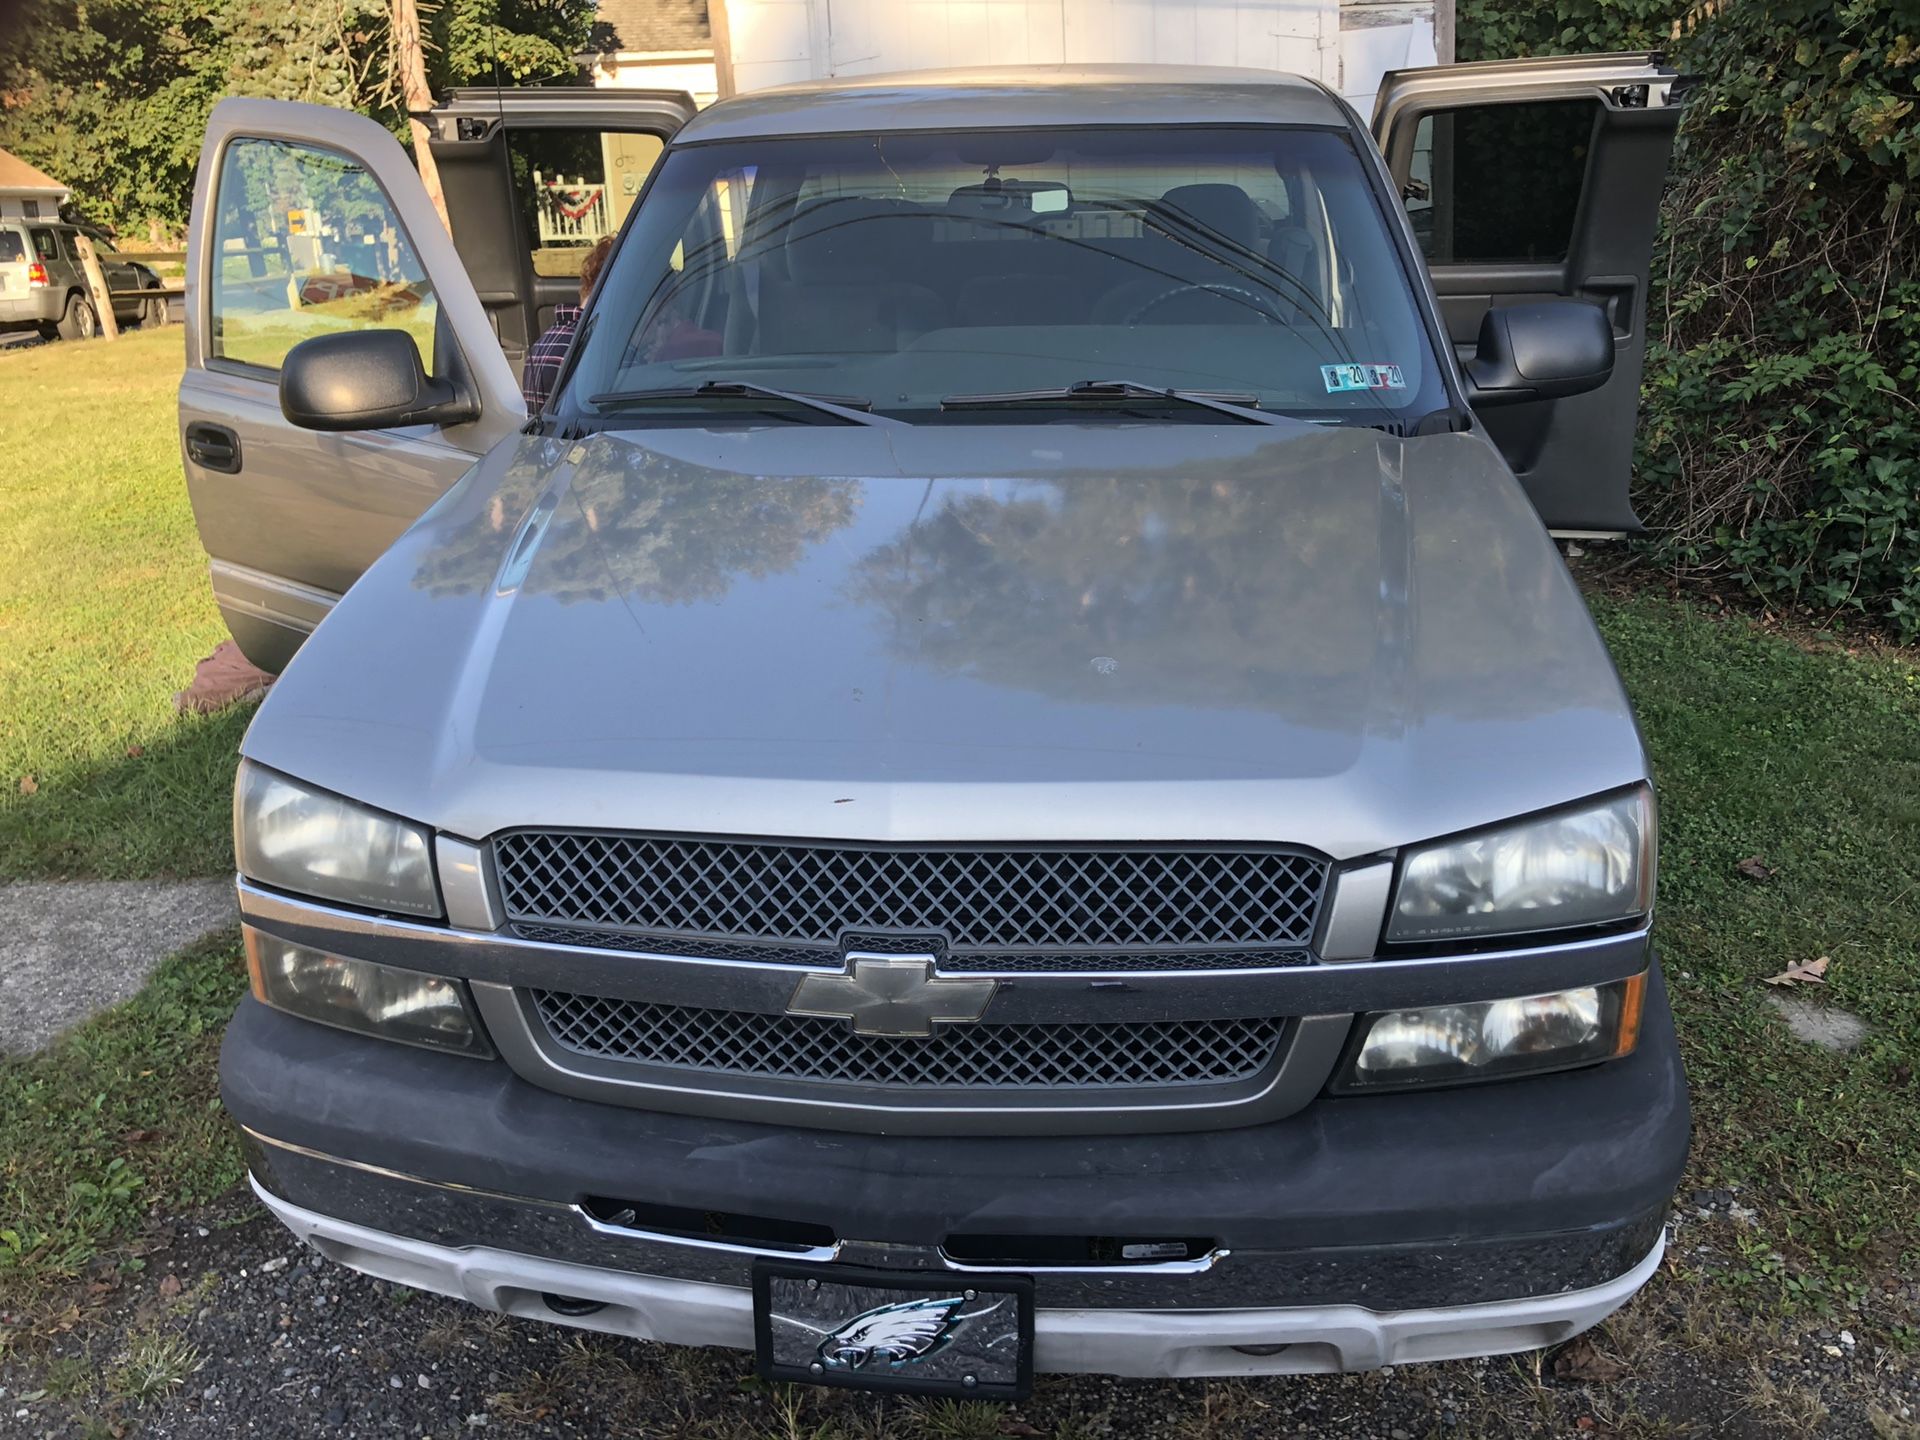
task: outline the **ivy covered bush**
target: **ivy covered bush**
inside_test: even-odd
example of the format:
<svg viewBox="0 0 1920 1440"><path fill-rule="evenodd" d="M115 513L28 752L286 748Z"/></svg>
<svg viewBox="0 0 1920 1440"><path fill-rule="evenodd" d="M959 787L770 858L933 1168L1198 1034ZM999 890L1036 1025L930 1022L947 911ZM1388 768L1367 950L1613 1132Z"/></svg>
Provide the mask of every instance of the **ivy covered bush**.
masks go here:
<svg viewBox="0 0 1920 1440"><path fill-rule="evenodd" d="M1654 47L1701 79L1680 131L1655 262L1635 504L1653 532L1646 548L1663 563L1688 576L1736 582L1772 602L1797 606L1823 621L1862 617L1910 639L1920 636L1920 236L1915 207L1920 178L1920 0L1715 0L1689 7L1659 0L1459 0L1460 58Z"/></svg>

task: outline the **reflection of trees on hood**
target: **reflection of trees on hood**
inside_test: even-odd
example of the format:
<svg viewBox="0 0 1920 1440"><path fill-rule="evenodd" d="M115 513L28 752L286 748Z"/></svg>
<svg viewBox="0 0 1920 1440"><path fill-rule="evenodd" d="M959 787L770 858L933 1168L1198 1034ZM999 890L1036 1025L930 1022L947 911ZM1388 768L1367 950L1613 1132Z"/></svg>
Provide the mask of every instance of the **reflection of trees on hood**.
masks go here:
<svg viewBox="0 0 1920 1440"><path fill-rule="evenodd" d="M1308 716L1360 710L1387 699L1380 687L1411 684L1423 706L1460 713L1513 706L1515 677L1565 703L1613 698L1584 614L1563 595L1564 576L1552 554L1513 527L1519 496L1506 496L1483 467L1435 461L1409 482L1404 512L1373 435L1347 430L1296 441L1283 449L1196 462L1178 476L1082 473L1047 482L942 484L912 527L862 556L849 575L849 598L872 608L898 659L1072 701L1249 705Z"/></svg>
<svg viewBox="0 0 1920 1440"><path fill-rule="evenodd" d="M1363 674L1372 652L1377 537L1369 495L1328 507L1305 495L1283 529L1277 526L1266 479L1192 476L1178 480L1100 476L1021 486L1005 500L981 493L954 493L909 532L865 555L852 574L853 597L884 612L899 644L921 663L1070 698L1190 699L1202 703L1259 703L1280 680L1335 683ZM1345 564L1334 551L1357 546L1364 552Z"/></svg>
<svg viewBox="0 0 1920 1440"><path fill-rule="evenodd" d="M699 467L638 446L604 445L586 459L558 500L520 589L525 593L551 595L564 603L605 600L619 594L644 603L683 604L720 599L738 576L760 578L789 569L816 543L848 524L854 513L856 485L843 479L751 475ZM523 468L515 466L493 494L445 524L416 572L415 585L436 594L460 593L492 585L524 520L544 487L523 484Z"/></svg>

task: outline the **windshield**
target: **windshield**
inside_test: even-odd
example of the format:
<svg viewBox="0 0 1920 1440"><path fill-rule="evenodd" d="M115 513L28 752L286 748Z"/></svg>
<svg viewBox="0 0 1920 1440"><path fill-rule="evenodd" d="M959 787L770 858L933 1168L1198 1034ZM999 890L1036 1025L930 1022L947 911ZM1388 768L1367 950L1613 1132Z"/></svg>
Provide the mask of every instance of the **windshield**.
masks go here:
<svg viewBox="0 0 1920 1440"><path fill-rule="evenodd" d="M1128 129L867 134L688 145L669 152L602 284L562 406L576 419L615 413L644 394L647 420L715 404L694 392L707 381L742 382L815 396L918 422L986 414L1002 422L1054 419L1044 392L1109 379L1200 393L1306 418L1378 423L1424 415L1449 403L1406 274L1359 156L1343 131L1310 128ZM1180 418L1221 423L1221 414L1191 405ZM1080 392L1057 401L1114 403L1115 396Z"/></svg>

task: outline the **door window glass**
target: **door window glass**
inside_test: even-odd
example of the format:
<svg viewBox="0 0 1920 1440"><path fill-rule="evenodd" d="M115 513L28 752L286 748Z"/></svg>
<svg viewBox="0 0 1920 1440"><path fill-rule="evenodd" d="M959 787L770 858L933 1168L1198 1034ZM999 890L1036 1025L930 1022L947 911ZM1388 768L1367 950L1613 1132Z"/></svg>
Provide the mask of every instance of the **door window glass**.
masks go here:
<svg viewBox="0 0 1920 1440"><path fill-rule="evenodd" d="M1413 230L1429 262L1440 264L1555 263L1567 257L1584 183L1598 101L1572 100L1473 106L1428 114L1419 120L1405 197Z"/></svg>
<svg viewBox="0 0 1920 1440"><path fill-rule="evenodd" d="M213 356L277 370L291 346L314 335L370 328L402 328L413 335L431 371L437 299L423 267L384 190L358 160L328 149L277 140L235 139L226 150L217 191L211 279L211 340Z"/></svg>
<svg viewBox="0 0 1920 1440"><path fill-rule="evenodd" d="M59 262L59 254L53 231L49 228L35 228L30 231L36 258L43 262Z"/></svg>
<svg viewBox="0 0 1920 1440"><path fill-rule="evenodd" d="M652 134L590 129L541 127L509 130L508 143L515 195L531 245L534 274L545 277L578 276L585 254L601 237L618 232L663 148L663 140Z"/></svg>

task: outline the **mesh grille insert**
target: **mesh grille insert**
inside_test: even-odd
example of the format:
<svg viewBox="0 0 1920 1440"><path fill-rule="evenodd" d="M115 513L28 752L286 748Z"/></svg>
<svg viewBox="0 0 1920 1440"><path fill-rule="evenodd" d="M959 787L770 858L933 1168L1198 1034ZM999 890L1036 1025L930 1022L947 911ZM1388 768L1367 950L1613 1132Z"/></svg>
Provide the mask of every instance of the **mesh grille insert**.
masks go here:
<svg viewBox="0 0 1920 1440"><path fill-rule="evenodd" d="M855 1035L843 1021L699 1008L533 989L530 998L552 1037L567 1049L602 1059L795 1081L930 1090L1044 1090L1146 1088L1227 1083L1257 1077L1275 1061L1286 1022L1278 1018L1042 1025L966 1025L937 1028L931 1037L902 1038Z"/></svg>
<svg viewBox="0 0 1920 1440"><path fill-rule="evenodd" d="M957 968L981 968L961 953L1017 951L1062 957L1058 968L1089 968L1078 954L1105 950L1134 955L1181 947L1221 953L1231 946L1263 947L1268 953L1250 963L1273 964L1272 952L1308 944L1328 872L1325 861L1275 848L912 847L796 844L552 831L519 831L494 840L497 874L506 913L517 926L583 927L655 936L698 936L724 941L838 949L848 931L932 932L943 938Z"/></svg>

